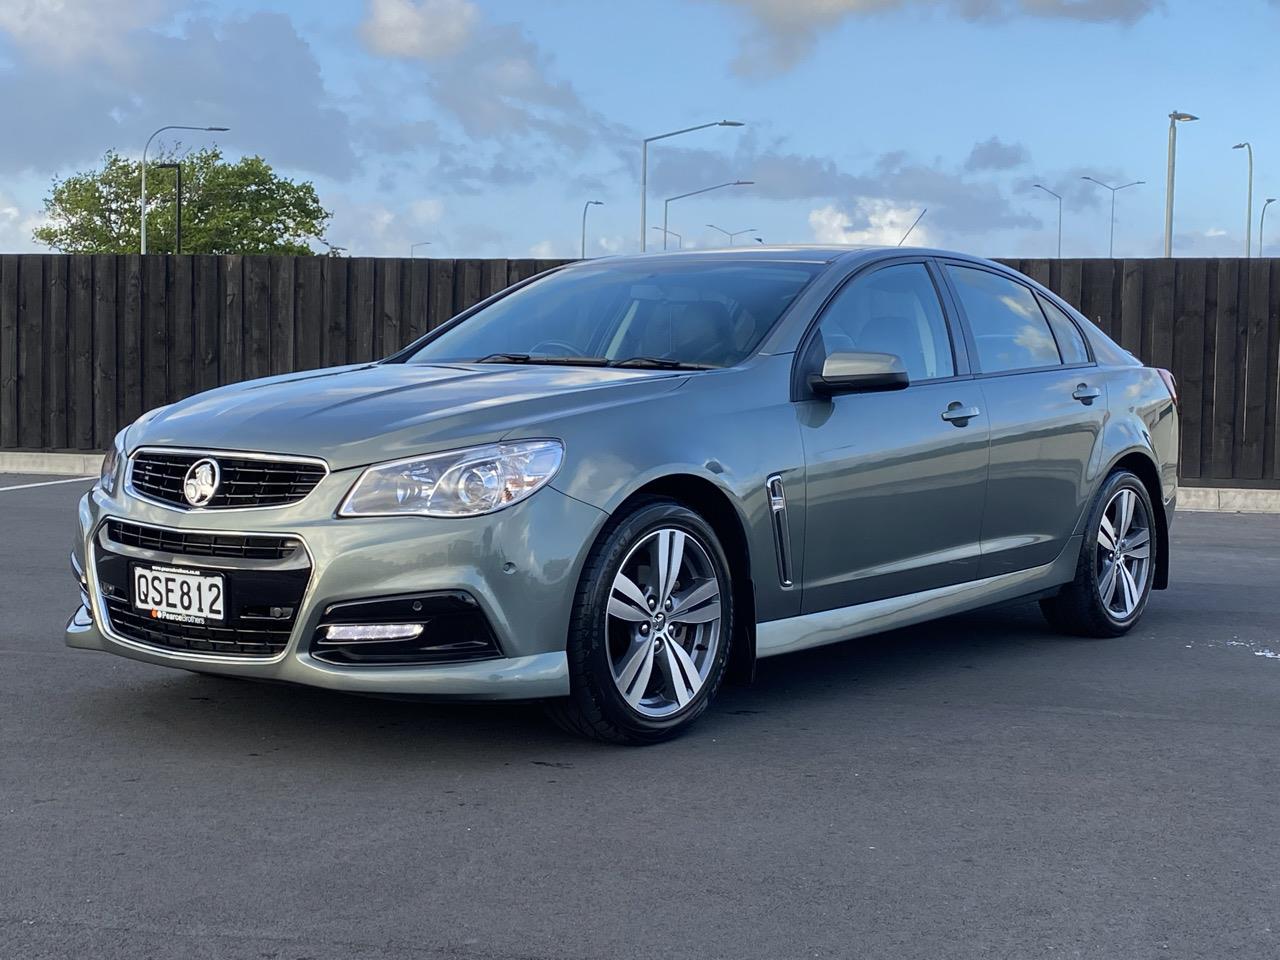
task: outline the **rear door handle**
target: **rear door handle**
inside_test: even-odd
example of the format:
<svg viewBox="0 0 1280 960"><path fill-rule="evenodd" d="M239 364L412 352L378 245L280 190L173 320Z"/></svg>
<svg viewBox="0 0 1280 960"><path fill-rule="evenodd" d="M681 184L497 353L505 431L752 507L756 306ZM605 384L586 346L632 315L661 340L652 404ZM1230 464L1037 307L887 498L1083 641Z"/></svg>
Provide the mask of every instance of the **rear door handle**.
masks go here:
<svg viewBox="0 0 1280 960"><path fill-rule="evenodd" d="M958 401L950 404L946 410L941 413L942 419L958 427L965 427L970 420L980 415L979 408L972 406L965 407Z"/></svg>
<svg viewBox="0 0 1280 960"><path fill-rule="evenodd" d="M1101 390L1095 387L1091 387L1085 383L1080 383L1072 394L1073 398L1087 405L1091 405L1093 401L1101 395Z"/></svg>

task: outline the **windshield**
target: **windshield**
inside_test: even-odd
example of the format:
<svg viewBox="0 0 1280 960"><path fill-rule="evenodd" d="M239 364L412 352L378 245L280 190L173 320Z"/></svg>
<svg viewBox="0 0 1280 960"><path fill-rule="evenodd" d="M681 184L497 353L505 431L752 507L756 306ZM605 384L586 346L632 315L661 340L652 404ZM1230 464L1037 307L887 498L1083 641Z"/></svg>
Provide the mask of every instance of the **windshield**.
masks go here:
<svg viewBox="0 0 1280 960"><path fill-rule="evenodd" d="M725 368L746 359L808 282L823 269L824 264L800 262L690 261L676 263L636 261L595 265L556 272L510 294L434 338L405 359L405 363L454 362L552 362Z"/></svg>

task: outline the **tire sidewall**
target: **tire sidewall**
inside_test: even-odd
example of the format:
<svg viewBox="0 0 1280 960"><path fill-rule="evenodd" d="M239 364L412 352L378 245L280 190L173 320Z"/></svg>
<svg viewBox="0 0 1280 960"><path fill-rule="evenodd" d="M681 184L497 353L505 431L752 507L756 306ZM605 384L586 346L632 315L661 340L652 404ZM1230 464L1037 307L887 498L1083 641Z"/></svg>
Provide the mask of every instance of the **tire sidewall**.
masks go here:
<svg viewBox="0 0 1280 960"><path fill-rule="evenodd" d="M706 709L723 679L734 631L734 600L728 559L714 530L700 515L674 501L658 500L637 507L604 535L594 549L595 555L588 565L589 582L583 582L573 613L569 642L583 645L583 650L570 652L572 695L589 697L609 721L637 740L662 740L692 723ZM688 705L667 717L655 718L639 714L626 702L613 679L607 644L607 607L614 579L631 549L653 531L668 528L678 529L696 537L708 554L720 583L722 613L716 654L704 684ZM581 671L571 668L575 661L583 665Z"/></svg>
<svg viewBox="0 0 1280 960"><path fill-rule="evenodd" d="M1088 574L1088 584L1097 615L1102 618L1115 630L1126 631L1134 625L1144 613L1153 585L1157 568L1159 547L1154 509L1149 493L1139 477L1128 471L1121 471L1112 475L1103 486L1091 512L1085 536L1084 548ZM1099 580L1097 558L1099 528L1103 514L1113 498L1121 489L1130 489L1138 496L1145 509L1150 529L1149 571L1141 595L1133 613L1123 620L1116 617L1102 601L1099 592Z"/></svg>

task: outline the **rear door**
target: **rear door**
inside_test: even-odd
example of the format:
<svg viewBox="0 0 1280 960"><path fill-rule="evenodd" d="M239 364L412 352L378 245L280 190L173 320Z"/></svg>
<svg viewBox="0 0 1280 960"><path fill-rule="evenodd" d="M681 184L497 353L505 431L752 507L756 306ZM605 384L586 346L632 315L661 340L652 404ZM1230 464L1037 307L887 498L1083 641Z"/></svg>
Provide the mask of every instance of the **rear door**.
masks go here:
<svg viewBox="0 0 1280 960"><path fill-rule="evenodd" d="M1067 545L1088 497L1089 464L1097 451L1107 407L1106 388L1076 322L1049 300L1010 275L972 263L949 260L943 268L965 323L971 360L979 379L990 426L990 466L982 528L982 578L1052 562Z"/></svg>
<svg viewBox="0 0 1280 960"><path fill-rule="evenodd" d="M988 428L979 385L967 376L963 342L954 334L943 310L937 268L924 258L898 260L853 277L831 300L803 349L803 369L817 365L831 352L873 351L901 356L912 381L906 389L811 399L797 404L806 459L806 530L803 560L803 612L827 610L975 579L979 569L981 518L986 486Z"/></svg>

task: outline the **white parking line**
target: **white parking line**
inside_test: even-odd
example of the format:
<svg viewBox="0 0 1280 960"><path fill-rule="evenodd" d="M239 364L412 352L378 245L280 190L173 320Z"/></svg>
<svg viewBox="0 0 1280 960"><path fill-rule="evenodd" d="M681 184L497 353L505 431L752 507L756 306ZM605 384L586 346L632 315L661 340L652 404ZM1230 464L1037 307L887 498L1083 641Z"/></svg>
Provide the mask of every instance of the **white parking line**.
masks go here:
<svg viewBox="0 0 1280 960"><path fill-rule="evenodd" d="M13 491L60 484L83 482L98 479L94 476L81 477L39 482L15 485L6 487L0 487L0 492Z"/></svg>

